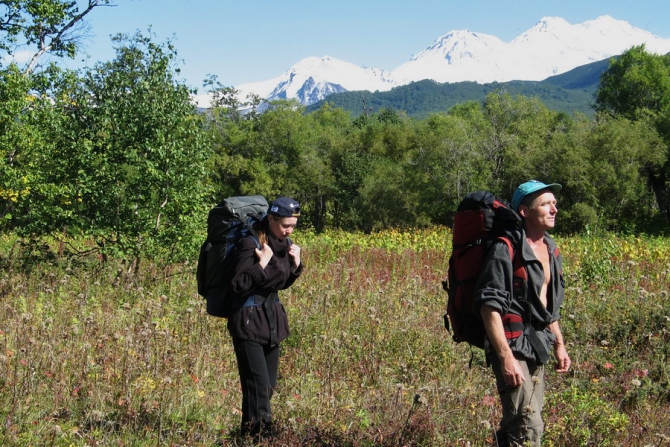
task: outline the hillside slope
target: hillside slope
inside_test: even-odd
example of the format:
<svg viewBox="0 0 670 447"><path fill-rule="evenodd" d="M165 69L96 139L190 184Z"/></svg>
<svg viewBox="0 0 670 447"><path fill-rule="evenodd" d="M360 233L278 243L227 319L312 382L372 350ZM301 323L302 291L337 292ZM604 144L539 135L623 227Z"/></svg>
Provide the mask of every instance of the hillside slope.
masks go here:
<svg viewBox="0 0 670 447"><path fill-rule="evenodd" d="M412 118L420 119L432 113L445 112L455 105L468 101L483 101L490 92L500 90L515 96L537 97L551 110L572 114L576 112L592 116L594 112L591 106L602 74L609 66L609 60L604 60L576 68L561 75L553 76L542 81L515 81L480 84L473 82L440 83L430 80L418 81L383 92L356 91L337 93L306 108L307 113L317 110L327 103L331 106L348 110L354 117L362 114L364 110L368 112L375 112L382 108L386 108L403 111Z"/></svg>

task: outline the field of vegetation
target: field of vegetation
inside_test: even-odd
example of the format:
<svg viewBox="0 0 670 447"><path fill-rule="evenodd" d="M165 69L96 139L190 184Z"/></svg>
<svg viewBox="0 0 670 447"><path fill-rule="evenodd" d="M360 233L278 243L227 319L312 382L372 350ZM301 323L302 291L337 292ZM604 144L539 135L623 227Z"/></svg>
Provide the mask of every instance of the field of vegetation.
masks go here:
<svg viewBox="0 0 670 447"><path fill-rule="evenodd" d="M84 254L84 246L69 244L36 247L6 235L0 237L0 444L7 446L174 446L245 445L236 435L241 400L235 362L224 320L208 317L196 292L193 264L162 265L146 262L130 275L128 266ZM445 228L401 232L391 230L370 234L297 232L294 239L302 248L307 271L297 284L282 295L293 333L283 345L279 386L272 405L280 430L278 437L265 445L346 446L488 446L501 415L491 373L479 352L453 342L441 324L446 298L440 283L445 275L451 235ZM567 295L561 324L574 365L567 376L549 372L545 414L547 446L669 446L670 355L670 239L648 237L619 237L608 235L557 238L565 260Z"/></svg>

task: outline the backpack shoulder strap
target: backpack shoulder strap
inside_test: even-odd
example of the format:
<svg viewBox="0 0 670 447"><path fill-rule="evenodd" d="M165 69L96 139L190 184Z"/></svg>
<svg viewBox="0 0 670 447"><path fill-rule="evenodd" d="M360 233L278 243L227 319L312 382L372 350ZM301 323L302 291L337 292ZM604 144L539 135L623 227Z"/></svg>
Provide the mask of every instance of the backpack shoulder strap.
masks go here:
<svg viewBox="0 0 670 447"><path fill-rule="evenodd" d="M244 228L248 231L248 235L253 239L256 245L259 250L261 249L260 239L258 235L258 233L251 223L246 220L241 220L241 222Z"/></svg>
<svg viewBox="0 0 670 447"><path fill-rule="evenodd" d="M510 258L512 262L513 266L513 275L515 279L515 290L518 286L517 283L517 279L520 281L525 282L528 277L525 267L521 261L520 257L515 249L516 248L512 242L508 237L501 236L497 239L504 242L507 246L510 254Z"/></svg>

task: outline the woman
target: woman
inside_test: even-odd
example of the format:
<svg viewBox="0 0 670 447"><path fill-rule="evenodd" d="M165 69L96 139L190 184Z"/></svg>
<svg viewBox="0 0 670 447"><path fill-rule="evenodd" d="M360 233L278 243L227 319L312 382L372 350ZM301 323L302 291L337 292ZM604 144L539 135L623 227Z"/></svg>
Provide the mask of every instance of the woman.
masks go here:
<svg viewBox="0 0 670 447"><path fill-rule="evenodd" d="M246 237L238 241L233 259L235 265L231 282L232 293L244 304L228 319L228 329L232 337L237 360L243 397L242 404L242 435L266 437L272 434L272 420L270 402L276 384L279 359L279 343L289 335L288 318L276 292L290 287L303 271L300 255L300 247L291 243L289 237L295 229L300 213L300 207L297 201L286 197L280 197L271 203L268 214L254 227L258 236L258 241L253 237Z"/></svg>

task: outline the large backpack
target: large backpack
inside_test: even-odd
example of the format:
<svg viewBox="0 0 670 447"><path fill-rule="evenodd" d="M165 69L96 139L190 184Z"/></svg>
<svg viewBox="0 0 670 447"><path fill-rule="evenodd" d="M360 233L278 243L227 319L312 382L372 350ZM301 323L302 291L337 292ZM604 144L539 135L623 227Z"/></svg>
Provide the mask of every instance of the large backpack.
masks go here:
<svg viewBox="0 0 670 447"><path fill-rule="evenodd" d="M265 198L261 196L239 196L225 199L210 211L208 217L208 230L207 237L201 246L196 275L197 279L198 293L206 299L207 305L207 313L213 316L228 318L235 310L235 304L229 296L229 286L233 266L231 264L232 254L236 244L239 239L250 235L254 238L259 249L261 248L256 233L253 229L253 224L259 220L267 213L268 204Z"/></svg>
<svg viewBox="0 0 670 447"><path fill-rule="evenodd" d="M518 236L521 225L521 218L506 202L487 191L478 191L468 195L460 203L454 219L452 253L450 257L447 278L442 284L448 295L447 312L444 316L444 325L457 343L463 342L484 349L486 334L482 319L475 313L473 304L478 278L489 248L499 239L507 243L514 268L514 290L525 285L527 278L527 273L520 261L519 256L515 256ZM514 325L514 334L505 334L518 336L523 329L523 324L520 318Z"/></svg>

